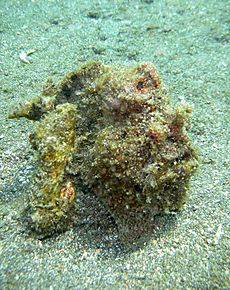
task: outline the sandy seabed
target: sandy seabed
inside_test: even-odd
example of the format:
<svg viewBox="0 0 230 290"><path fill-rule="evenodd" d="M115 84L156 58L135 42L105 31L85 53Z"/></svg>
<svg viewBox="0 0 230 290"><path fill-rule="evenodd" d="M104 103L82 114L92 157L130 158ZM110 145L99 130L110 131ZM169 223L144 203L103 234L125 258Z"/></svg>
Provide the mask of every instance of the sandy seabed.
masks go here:
<svg viewBox="0 0 230 290"><path fill-rule="evenodd" d="M229 196L228 155L229 137L228 133L230 117L229 44L230 2L225 0L197 0L191 1L173 0L101 1L27 0L15 1L0 1L0 41L1 45L0 60L1 77L0 115L0 289L229 289ZM200 171L192 178L187 205L181 212L173 215L163 215L156 217L152 232L127 247L119 242L118 232L113 220L94 196L81 194L78 198L79 209L75 224L64 233L42 240L32 237L22 222L22 213L26 206L31 188L30 181L35 168L32 151L27 136L34 126L30 121L23 119L11 121L7 119L8 112L20 104L39 94L44 82L51 76L57 82L67 73L86 61L93 59L109 63L131 63L149 61L155 64L162 77L174 104L180 101L187 101L193 108L193 114L190 135L199 150L200 160ZM27 57L31 64L22 63L19 58L20 52L35 49L34 53Z"/></svg>

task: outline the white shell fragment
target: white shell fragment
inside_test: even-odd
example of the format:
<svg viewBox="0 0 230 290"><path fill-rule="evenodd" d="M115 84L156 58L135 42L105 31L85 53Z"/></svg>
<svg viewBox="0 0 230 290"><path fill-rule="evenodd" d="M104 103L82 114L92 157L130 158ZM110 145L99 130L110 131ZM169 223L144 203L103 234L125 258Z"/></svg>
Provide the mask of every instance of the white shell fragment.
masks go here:
<svg viewBox="0 0 230 290"><path fill-rule="evenodd" d="M33 54L36 50L37 49L32 49L28 51L22 51L19 55L20 60L24 63L28 64L32 64L31 63L27 58L28 55Z"/></svg>
<svg viewBox="0 0 230 290"><path fill-rule="evenodd" d="M222 224L219 224L217 230L215 237L215 244L217 245L221 239L223 234L224 234L222 227Z"/></svg>

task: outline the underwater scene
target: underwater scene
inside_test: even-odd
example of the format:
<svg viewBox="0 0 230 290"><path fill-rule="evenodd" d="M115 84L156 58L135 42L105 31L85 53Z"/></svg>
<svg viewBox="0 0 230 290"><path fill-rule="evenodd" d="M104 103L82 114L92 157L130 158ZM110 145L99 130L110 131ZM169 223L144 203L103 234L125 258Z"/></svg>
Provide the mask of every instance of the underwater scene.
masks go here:
<svg viewBox="0 0 230 290"><path fill-rule="evenodd" d="M0 71L0 218L0 289L230 289L229 244L229 153L230 91L229 73L230 51L230 2L213 0L113 0L72 1L56 0L10 0L0 2Z"/></svg>

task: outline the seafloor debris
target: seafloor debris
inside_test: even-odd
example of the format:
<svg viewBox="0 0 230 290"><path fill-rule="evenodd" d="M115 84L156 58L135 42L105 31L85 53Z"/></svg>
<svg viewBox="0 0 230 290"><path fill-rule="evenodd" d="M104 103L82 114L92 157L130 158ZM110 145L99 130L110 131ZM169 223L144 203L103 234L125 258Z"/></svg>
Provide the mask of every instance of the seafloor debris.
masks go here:
<svg viewBox="0 0 230 290"><path fill-rule="evenodd" d="M30 49L32 50L25 51L21 51L19 55L19 58L23 63L30 64L32 63L27 59L27 57L37 51L35 50L37 49Z"/></svg>
<svg viewBox="0 0 230 290"><path fill-rule="evenodd" d="M99 62L88 62L75 71L69 74L56 86L52 83L52 89L46 87L43 91L43 96L35 98L11 114L11 118L24 116L30 119L40 120L34 132L31 136L31 142L37 153L38 169L30 205L31 224L36 231L47 235L60 228L66 227L68 218L79 188L83 185L95 193L106 206L122 229L131 228L139 230L144 219L148 219L161 212L179 210L185 202L189 179L198 166L197 155L186 132L189 116L191 109L185 105L180 105L174 111L162 86L157 72L152 64L146 63L130 66L115 65L111 66L104 65Z"/></svg>

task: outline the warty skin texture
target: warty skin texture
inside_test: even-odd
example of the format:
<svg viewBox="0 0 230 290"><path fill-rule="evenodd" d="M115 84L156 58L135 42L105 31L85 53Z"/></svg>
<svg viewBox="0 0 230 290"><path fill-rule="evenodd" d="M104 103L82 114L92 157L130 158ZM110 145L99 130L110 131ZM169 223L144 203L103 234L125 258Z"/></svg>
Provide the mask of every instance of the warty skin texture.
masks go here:
<svg viewBox="0 0 230 290"><path fill-rule="evenodd" d="M108 66L98 62L88 62L75 71L69 74L56 86L49 80L43 90L43 96L37 98L26 104L10 115L10 117L26 117L30 119L40 120L31 138L31 142L37 153L38 165L38 172L35 180L37 192L32 194L32 200L30 205L31 219L35 230L46 234L67 226L67 221L79 187L83 185L95 193L114 217L121 229L132 228L137 228L142 221L162 212L179 210L184 204L189 181L198 166L197 154L192 145L186 131L191 110L187 105L181 105L173 109L155 67L150 63L146 63L129 66L116 65ZM53 208L49 209L50 204L58 204L53 215Z"/></svg>

